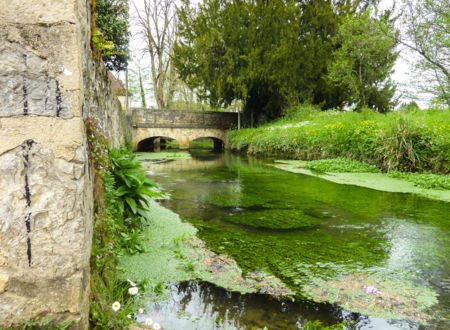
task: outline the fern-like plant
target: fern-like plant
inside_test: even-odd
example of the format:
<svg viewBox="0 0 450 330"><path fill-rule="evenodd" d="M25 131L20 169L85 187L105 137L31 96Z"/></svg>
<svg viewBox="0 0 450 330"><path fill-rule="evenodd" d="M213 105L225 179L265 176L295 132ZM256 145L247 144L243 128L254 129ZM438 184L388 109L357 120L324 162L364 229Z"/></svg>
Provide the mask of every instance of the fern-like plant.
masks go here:
<svg viewBox="0 0 450 330"><path fill-rule="evenodd" d="M148 218L149 204L152 197L158 197L161 195L153 190L155 184L149 179L141 168L141 164L131 152L124 148L120 149L114 149L110 151L111 163L111 171L115 180L116 195L118 198L118 206L123 213L125 221L130 228L140 228L142 225L142 218Z"/></svg>

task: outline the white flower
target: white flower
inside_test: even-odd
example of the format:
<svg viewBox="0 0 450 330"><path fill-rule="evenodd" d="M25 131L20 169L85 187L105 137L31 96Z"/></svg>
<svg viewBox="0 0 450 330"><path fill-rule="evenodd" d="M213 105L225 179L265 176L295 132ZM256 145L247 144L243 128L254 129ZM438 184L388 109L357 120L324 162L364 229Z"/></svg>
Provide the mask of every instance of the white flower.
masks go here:
<svg viewBox="0 0 450 330"><path fill-rule="evenodd" d="M131 313L130 315L129 313L127 316L128 319L131 319L132 317Z"/></svg>
<svg viewBox="0 0 450 330"><path fill-rule="evenodd" d="M161 328L159 324L158 323L154 323L153 325L153 329L158 330Z"/></svg>
<svg viewBox="0 0 450 330"><path fill-rule="evenodd" d="M131 286L135 287L136 285L136 283L128 279L127 280Z"/></svg>
<svg viewBox="0 0 450 330"><path fill-rule="evenodd" d="M131 295L136 295L138 292L139 291L137 287L131 287L128 289L128 293Z"/></svg>
<svg viewBox="0 0 450 330"><path fill-rule="evenodd" d="M138 314L143 314L144 313L144 309L140 308L139 308L138 312L140 313Z"/></svg>
<svg viewBox="0 0 450 330"><path fill-rule="evenodd" d="M121 305L120 303L116 301L116 303L115 301L112 305L113 312L114 311L116 312L120 309Z"/></svg>
<svg viewBox="0 0 450 330"><path fill-rule="evenodd" d="M150 326L153 324L153 320L151 318L147 318L145 321L145 325Z"/></svg>

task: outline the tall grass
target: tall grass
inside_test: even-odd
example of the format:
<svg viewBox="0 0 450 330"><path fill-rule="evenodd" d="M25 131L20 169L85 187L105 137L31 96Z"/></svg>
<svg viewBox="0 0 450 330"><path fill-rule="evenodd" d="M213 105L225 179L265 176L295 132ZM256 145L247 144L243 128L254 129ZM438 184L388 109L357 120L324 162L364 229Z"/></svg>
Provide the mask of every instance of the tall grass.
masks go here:
<svg viewBox="0 0 450 330"><path fill-rule="evenodd" d="M369 110L358 112L320 111L311 105L300 105L289 110L284 118L272 123L253 129L245 129L229 132L228 140L232 149L239 151L246 151L250 154L258 154L308 160L343 157L370 163L385 171L398 170L398 171L442 173L446 174L450 172L450 109L443 110L439 109L398 111L385 114L379 114Z"/></svg>

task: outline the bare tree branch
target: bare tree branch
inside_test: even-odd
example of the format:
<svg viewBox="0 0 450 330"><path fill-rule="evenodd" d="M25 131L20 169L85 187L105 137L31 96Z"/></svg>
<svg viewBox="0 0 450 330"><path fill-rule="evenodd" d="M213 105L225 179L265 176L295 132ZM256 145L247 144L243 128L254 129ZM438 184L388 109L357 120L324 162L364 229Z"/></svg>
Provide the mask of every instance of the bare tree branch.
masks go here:
<svg viewBox="0 0 450 330"><path fill-rule="evenodd" d="M139 28L139 34L145 39L146 49L150 57L150 67L155 98L158 108L163 109L167 107L170 102L171 87L166 85L171 81L169 76L170 68L170 54L176 32L176 7L175 0L144 0L144 9L140 11L133 0L133 5L137 13L137 24Z"/></svg>

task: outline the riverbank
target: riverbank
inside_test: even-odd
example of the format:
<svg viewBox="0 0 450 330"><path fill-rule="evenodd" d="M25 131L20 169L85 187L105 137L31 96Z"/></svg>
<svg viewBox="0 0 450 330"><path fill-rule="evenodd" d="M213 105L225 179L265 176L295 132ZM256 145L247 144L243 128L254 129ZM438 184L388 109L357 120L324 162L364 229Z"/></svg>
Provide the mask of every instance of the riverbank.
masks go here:
<svg viewBox="0 0 450 330"><path fill-rule="evenodd" d="M403 193L413 193L424 197L447 202L450 202L450 190L446 189L429 189L419 186L415 183L402 178L390 177L387 173L363 171L368 169L363 167L362 172L354 172L341 171L331 168L329 168L324 171L315 171L309 168L308 164L311 164L312 162L297 160L277 160L272 166L290 172L304 174L317 177L340 184L354 185L364 187L381 191ZM442 175L442 179L448 182L448 177Z"/></svg>
<svg viewBox="0 0 450 330"><path fill-rule="evenodd" d="M228 143L234 151L245 152L250 155L270 156L280 158L310 160L343 157L372 164L384 172L395 170L405 172L429 172L439 174L448 174L450 170L450 109L442 110L438 109L391 112L387 114L380 114L367 110L360 113L354 112L322 111L307 105L300 105L289 110L285 118L253 129L244 129L228 132Z"/></svg>

